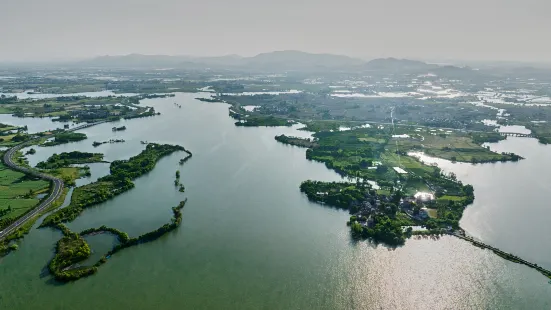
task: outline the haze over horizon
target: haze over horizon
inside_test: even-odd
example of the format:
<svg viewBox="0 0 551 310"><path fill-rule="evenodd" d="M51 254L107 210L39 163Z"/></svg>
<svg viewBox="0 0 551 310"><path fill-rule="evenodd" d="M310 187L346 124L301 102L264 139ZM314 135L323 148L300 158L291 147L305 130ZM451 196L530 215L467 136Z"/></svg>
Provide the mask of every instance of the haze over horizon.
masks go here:
<svg viewBox="0 0 551 310"><path fill-rule="evenodd" d="M551 42L542 36L546 29L551 29L551 4L543 0L509 1L489 0L482 3L472 0L457 2L430 0L411 1L403 0L346 0L337 2L305 0L300 2L287 0L272 2L264 0L241 0L229 1L213 0L208 2L167 0L158 1L142 0L105 0L87 1L53 0L49 1L29 0L2 0L0 15L0 40L5 43L0 50L0 62L26 61L73 60L105 55L120 55L133 54L215 56L234 54L249 56L272 51L289 50L346 55L364 59L387 57L440 60L550 62Z"/></svg>

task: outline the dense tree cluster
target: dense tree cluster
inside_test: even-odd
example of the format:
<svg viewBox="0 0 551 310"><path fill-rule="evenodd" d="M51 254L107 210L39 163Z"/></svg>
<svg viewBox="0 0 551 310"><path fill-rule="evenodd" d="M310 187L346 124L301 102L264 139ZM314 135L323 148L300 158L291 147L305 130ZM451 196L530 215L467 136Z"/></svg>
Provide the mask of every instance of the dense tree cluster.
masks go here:
<svg viewBox="0 0 551 310"><path fill-rule="evenodd" d="M309 148L317 147L318 145L313 139L305 138L301 138L289 136L283 135L275 136L275 140L282 143L297 146Z"/></svg>
<svg viewBox="0 0 551 310"><path fill-rule="evenodd" d="M104 225L98 228L93 228L87 229L79 233L80 236L84 236L89 235L95 233L99 233L106 232L111 233L117 236L118 240L120 243L124 243L129 242L130 238L127 233L121 231L115 228L111 228Z"/></svg>
<svg viewBox="0 0 551 310"><path fill-rule="evenodd" d="M182 165L190 159L191 159L192 155L192 153L190 151L186 150L183 151L187 153L187 154L184 158L180 159L179 164Z"/></svg>
<svg viewBox="0 0 551 310"><path fill-rule="evenodd" d="M79 235L72 232L63 225L59 226L65 236L56 243L56 253L54 257L50 262L48 266L50 271L58 281L70 281L95 273L98 268L89 267L70 268L71 266L88 258L91 254L91 249L83 238Z"/></svg>
<svg viewBox="0 0 551 310"><path fill-rule="evenodd" d="M151 143L147 145L145 150L138 155L126 160L117 160L112 162L110 167L111 175L102 178L106 181L110 181L116 179L123 179L125 178L134 179L152 170L159 159L172 153L178 151L182 151L186 150L182 146L163 144L165 145Z"/></svg>
<svg viewBox="0 0 551 310"><path fill-rule="evenodd" d="M0 218L6 215L7 214L9 214L12 210L11 206L8 206L8 208L0 210Z"/></svg>
<svg viewBox="0 0 551 310"><path fill-rule="evenodd" d="M54 146L71 142L75 142L87 139L87 138L86 134L82 133L71 132L67 132L65 133L61 133L56 135L54 139L54 140L43 143L42 146Z"/></svg>
<svg viewBox="0 0 551 310"><path fill-rule="evenodd" d="M99 162L103 160L103 154L99 153L91 153L76 151L70 152L65 152L58 154L54 154L49 158L46 161L40 162L36 165L37 168L44 169L55 169L68 166L72 164L79 164Z"/></svg>
<svg viewBox="0 0 551 310"><path fill-rule="evenodd" d="M403 230L399 222L385 215L378 215L373 218L374 224L372 228L364 226L357 222L352 222L351 225L352 232L356 235L365 238L371 238L377 242L381 242L390 245L394 246L402 244L405 242L407 235Z"/></svg>
<svg viewBox="0 0 551 310"><path fill-rule="evenodd" d="M344 209L349 209L353 203L364 200L367 193L371 192L374 196L375 193L370 189L369 183L362 187L358 187L354 184L343 182L326 182L307 180L300 185L300 190L307 195L308 199L312 201L328 204L328 205Z"/></svg>
<svg viewBox="0 0 551 310"><path fill-rule="evenodd" d="M469 134L471 138L474 142L478 144L489 143L493 143L501 141L506 139L506 136L503 136L496 132L473 132Z"/></svg>

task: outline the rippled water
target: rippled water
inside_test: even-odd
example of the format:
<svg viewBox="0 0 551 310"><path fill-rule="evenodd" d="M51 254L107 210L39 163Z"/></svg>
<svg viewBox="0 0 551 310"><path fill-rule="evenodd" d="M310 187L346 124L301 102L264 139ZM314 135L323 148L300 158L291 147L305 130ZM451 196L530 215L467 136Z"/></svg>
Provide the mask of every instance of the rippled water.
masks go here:
<svg viewBox="0 0 551 310"><path fill-rule="evenodd" d="M511 162L476 165L464 163L452 163L448 161L424 156L420 157L427 163L436 163L446 171L454 172L460 180L473 185L475 189L475 203L466 209L460 224L469 234L503 250L514 253L528 260L551 269L551 227L547 221L551 216L551 207L549 203L549 190L551 186L551 165L548 161L551 157L551 146L545 146L538 143L536 139L510 137L498 143L487 144L495 152L513 152L527 158L515 163Z"/></svg>
<svg viewBox="0 0 551 310"><path fill-rule="evenodd" d="M154 105L162 116L123 122L128 131L113 133L109 123L86 129L89 140L51 148L38 148L31 162L35 163L56 152L75 150L104 152L108 161L127 158L140 152L144 147L139 141L178 143L193 151L194 157L181 168L177 162L184 154L175 154L161 160L152 172L136 180L136 188L84 213L69 226L76 230L104 225L116 227L134 236L155 228L169 220L171 207L188 196L182 227L157 241L125 250L112 257L97 275L66 285L55 285L43 270L52 255L53 247L61 234L48 229L34 230L25 238L17 252L0 261L0 309L261 309L551 309L551 287L543 276L530 268L506 261L490 252L454 238L408 240L405 246L395 249L352 240L345 223L349 216L346 212L310 203L298 190L300 182L307 179L338 180L339 176L320 163L306 161L304 149L276 143L273 136L283 133L296 136L309 134L294 128L251 128L235 127L225 104L200 102L193 99L198 94L180 94L175 98L146 100L146 105ZM547 187L549 148L538 145L533 139L509 139L491 147L518 153L528 158L518 163L495 164L479 166L457 166L458 177L475 185L476 202L466 212L462 225L477 237L549 266L548 228L538 225L550 216L546 198L538 192ZM93 236L90 240L93 249L99 253L112 245L113 239ZM179 193L173 186L174 172L180 168L187 193ZM93 148L91 142L111 139L113 135L126 140L124 144L109 144ZM495 177L500 173L517 177L514 181ZM106 172L105 166L98 166L93 177ZM182 109L173 106L175 99Z"/></svg>

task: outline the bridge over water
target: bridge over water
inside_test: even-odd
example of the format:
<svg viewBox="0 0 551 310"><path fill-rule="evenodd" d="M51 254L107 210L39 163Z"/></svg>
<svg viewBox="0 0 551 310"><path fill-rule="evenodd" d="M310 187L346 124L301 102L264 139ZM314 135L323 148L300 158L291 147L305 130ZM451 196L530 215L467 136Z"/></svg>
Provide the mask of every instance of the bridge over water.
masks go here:
<svg viewBox="0 0 551 310"><path fill-rule="evenodd" d="M521 133L511 132L499 132L500 135L505 136L522 137L527 137L531 138L535 136L534 135L530 133L530 134Z"/></svg>
<svg viewBox="0 0 551 310"><path fill-rule="evenodd" d="M513 262L525 265L538 271L542 274L551 279L551 270L545 269L545 268L534 263L529 262L521 258L510 253L505 252L497 248L491 246L480 241L476 240L471 237L464 236L458 233L450 233L454 236L469 242L478 247L488 249L505 259Z"/></svg>

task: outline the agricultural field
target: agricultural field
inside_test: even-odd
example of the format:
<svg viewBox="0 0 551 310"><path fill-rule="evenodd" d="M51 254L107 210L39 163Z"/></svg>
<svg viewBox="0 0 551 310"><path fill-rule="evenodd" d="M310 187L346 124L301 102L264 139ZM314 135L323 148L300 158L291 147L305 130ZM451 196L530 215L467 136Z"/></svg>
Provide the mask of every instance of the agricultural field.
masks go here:
<svg viewBox="0 0 551 310"><path fill-rule="evenodd" d="M40 202L36 195L47 192L49 188L49 182L25 176L24 174L7 168L3 163L0 163L0 214L2 214L1 219L12 218L16 218L22 215L34 207Z"/></svg>
<svg viewBox="0 0 551 310"><path fill-rule="evenodd" d="M388 145L395 145L396 149L403 152L416 151L422 151L428 155L453 161L479 163L485 162L512 161L522 159L514 154L499 154L492 151L475 142L469 134L456 131L447 131L431 129L419 129L403 128L397 127L397 135L394 135Z"/></svg>

